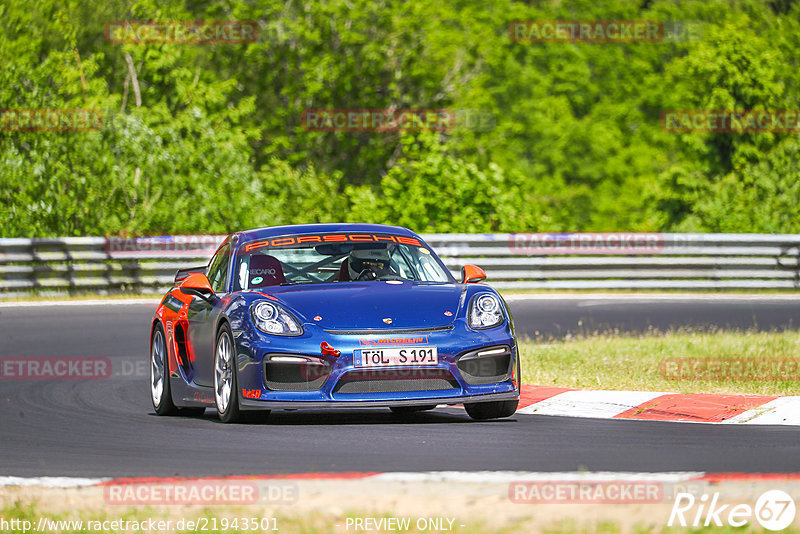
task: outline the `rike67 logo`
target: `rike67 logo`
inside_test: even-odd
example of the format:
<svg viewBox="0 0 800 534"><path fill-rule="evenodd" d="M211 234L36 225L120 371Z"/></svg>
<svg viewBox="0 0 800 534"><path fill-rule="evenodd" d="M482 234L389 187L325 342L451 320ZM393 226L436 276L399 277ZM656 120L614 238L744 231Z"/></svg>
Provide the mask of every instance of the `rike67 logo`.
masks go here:
<svg viewBox="0 0 800 534"><path fill-rule="evenodd" d="M782 490L769 490L760 495L753 508L747 504L719 504L719 492L714 493L709 499L709 494L704 494L697 498L690 493L677 493L667 525L671 527L677 525L683 527L690 526L695 527L722 526L726 523L733 527L741 527L750 522L756 521L765 529L772 531L783 530L793 523L796 513L796 506L792 497Z"/></svg>

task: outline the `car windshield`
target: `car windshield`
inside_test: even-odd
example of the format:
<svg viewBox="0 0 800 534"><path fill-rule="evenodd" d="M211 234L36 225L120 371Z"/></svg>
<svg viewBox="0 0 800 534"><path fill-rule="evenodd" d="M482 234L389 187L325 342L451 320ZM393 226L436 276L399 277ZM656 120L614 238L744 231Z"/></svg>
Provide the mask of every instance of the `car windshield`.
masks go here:
<svg viewBox="0 0 800 534"><path fill-rule="evenodd" d="M417 239L401 236L370 234L324 234L312 235L284 236L248 243L241 247L234 273L235 290L244 290L283 285L382 280L433 282L453 282L450 274L429 249Z"/></svg>

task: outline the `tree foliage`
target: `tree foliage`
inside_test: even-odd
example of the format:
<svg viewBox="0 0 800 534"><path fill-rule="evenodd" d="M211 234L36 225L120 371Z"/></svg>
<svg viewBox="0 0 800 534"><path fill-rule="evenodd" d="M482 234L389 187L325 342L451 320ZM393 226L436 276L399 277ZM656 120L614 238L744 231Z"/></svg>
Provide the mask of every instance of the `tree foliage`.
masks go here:
<svg viewBox="0 0 800 534"><path fill-rule="evenodd" d="M10 0L0 5L0 109L97 109L103 113L103 128L87 132L0 132L0 236L29 236L185 233L221 233L247 227L323 221L358 221L397 224L428 232L552 231L673 231L796 232L800 226L797 133L671 133L659 124L663 110L800 110L800 1L704 0L631 2L475 0L449 2L366 0L289 1L260 4L238 0L209 0L197 3L115 0L101 3ZM689 23L699 33L655 43L519 43L508 37L511 20L578 20L631 19ZM492 120L480 127L468 124L444 131L313 131L302 124L305 109L475 109ZM258 25L258 41L239 44L114 44L103 36L107 23L127 21L253 20Z"/></svg>

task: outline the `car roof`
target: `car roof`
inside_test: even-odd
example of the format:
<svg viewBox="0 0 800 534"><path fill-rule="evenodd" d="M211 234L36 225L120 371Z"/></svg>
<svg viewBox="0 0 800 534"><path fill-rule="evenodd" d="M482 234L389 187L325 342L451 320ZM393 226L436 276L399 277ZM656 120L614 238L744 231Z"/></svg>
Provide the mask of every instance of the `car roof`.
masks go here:
<svg viewBox="0 0 800 534"><path fill-rule="evenodd" d="M320 223L320 224L286 225L253 229L235 233L231 236L238 245L247 242L285 235L344 232L389 233L402 236L419 237L412 231L403 227L378 224L354 223Z"/></svg>

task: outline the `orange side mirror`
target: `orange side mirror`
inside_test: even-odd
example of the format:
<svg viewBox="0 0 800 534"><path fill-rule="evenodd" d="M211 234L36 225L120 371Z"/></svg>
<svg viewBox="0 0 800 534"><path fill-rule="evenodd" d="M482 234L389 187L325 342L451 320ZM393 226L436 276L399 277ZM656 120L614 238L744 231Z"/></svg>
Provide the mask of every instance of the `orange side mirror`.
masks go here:
<svg viewBox="0 0 800 534"><path fill-rule="evenodd" d="M485 280L487 276L485 271L481 268L475 265L467 264L462 267L461 272L462 283L476 283Z"/></svg>
<svg viewBox="0 0 800 534"><path fill-rule="evenodd" d="M180 283L179 288L184 294L195 295L205 300L209 301L213 300L214 292L206 275L202 273L193 273L188 276Z"/></svg>

